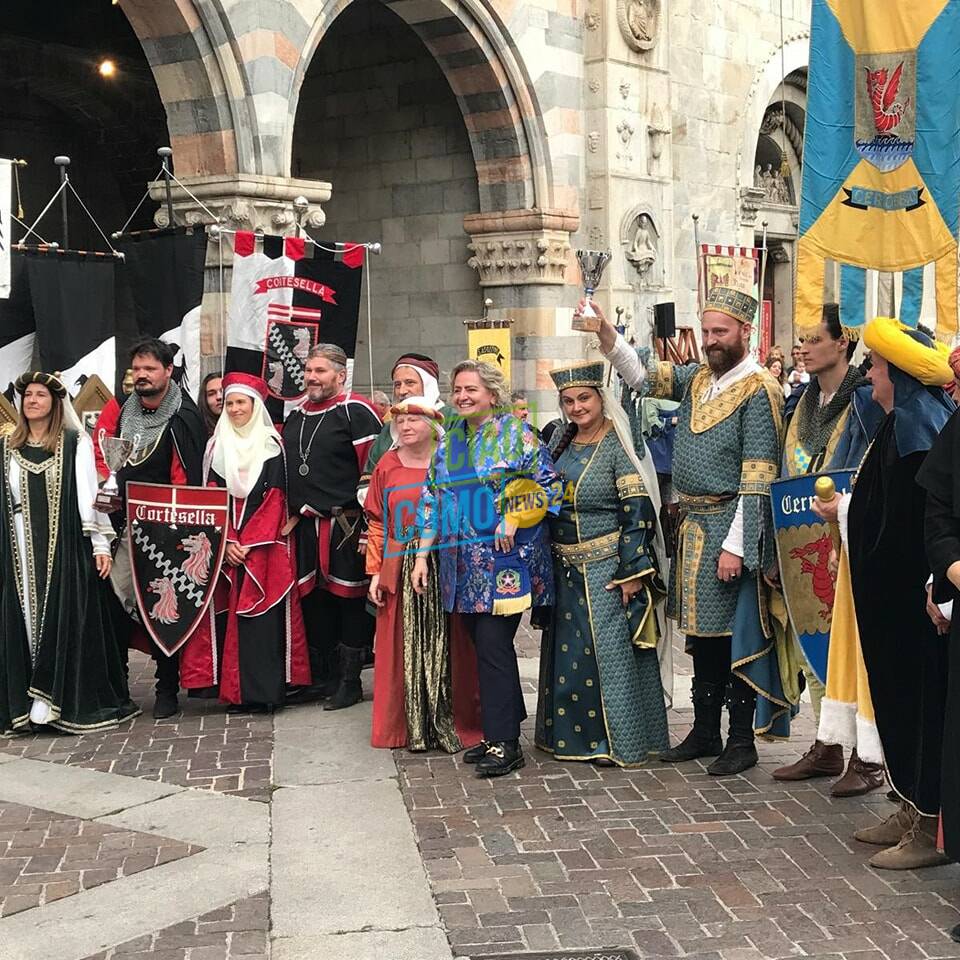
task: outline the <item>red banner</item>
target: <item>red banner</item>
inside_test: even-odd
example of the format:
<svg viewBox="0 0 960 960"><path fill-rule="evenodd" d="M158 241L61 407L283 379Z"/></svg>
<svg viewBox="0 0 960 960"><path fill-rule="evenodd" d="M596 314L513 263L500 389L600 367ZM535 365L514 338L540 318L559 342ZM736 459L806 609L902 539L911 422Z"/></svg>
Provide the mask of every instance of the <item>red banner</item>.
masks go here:
<svg viewBox="0 0 960 960"><path fill-rule="evenodd" d="M336 291L325 285L301 276L281 275L259 279L256 284L255 293L266 293L272 290L288 288L304 291L320 298L325 302L336 305L335 295Z"/></svg>

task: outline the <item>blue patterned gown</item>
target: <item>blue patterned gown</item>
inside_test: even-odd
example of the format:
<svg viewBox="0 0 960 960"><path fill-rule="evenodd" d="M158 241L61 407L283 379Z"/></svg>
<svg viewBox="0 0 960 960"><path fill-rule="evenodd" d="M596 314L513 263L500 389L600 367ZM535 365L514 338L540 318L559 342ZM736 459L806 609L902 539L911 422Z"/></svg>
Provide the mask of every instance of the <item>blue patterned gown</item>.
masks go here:
<svg viewBox="0 0 960 960"><path fill-rule="evenodd" d="M656 518L642 481L612 429L599 442L589 445L570 444L556 462L566 490L559 516L549 521L553 545L556 600L551 626L543 635L536 745L565 760L609 759L621 766L637 766L670 744L658 657L655 606L665 594L652 549ZM625 581L643 574L643 586L625 610L620 590L606 590L607 583Z"/></svg>

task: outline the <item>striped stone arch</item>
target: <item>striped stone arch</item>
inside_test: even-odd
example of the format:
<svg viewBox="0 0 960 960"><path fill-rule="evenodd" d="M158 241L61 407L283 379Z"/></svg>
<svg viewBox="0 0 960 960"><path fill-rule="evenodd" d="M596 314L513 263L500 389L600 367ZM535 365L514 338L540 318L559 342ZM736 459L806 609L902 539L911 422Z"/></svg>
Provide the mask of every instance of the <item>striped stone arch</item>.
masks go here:
<svg viewBox="0 0 960 960"><path fill-rule="evenodd" d="M414 30L441 67L458 102L470 140L478 178L480 206L482 213L516 210L548 210L554 207L547 138L533 86L502 22L482 0L382 0ZM289 168L297 101L306 72L313 55L333 22L352 0L337 0L325 4L313 23L293 82L293 95L290 106L290 125L285 142L287 169Z"/></svg>
<svg viewBox="0 0 960 960"><path fill-rule="evenodd" d="M251 114L245 93L242 66L227 38L231 36L220 0L121 0L121 7L139 39L151 68L167 114L168 129L178 172L181 176L232 173L241 170L257 171L255 119Z"/></svg>

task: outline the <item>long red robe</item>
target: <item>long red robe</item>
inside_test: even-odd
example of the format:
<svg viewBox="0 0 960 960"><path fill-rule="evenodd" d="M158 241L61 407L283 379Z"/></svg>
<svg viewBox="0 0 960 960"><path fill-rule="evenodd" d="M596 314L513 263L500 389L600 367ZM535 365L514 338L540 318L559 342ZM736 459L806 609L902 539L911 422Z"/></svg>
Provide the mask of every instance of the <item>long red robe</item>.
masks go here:
<svg viewBox="0 0 960 960"><path fill-rule="evenodd" d="M181 685L188 689L218 686L221 701L229 703L282 703L286 685L309 686L311 678L304 625L296 583L296 562L290 538L280 534L288 515L284 488L285 472L281 453L266 462L260 478L245 500L230 497L230 522L228 541L250 549L240 567L223 566L214 599L208 614L181 652ZM217 648L216 613L227 612L221 659ZM222 478L211 474L210 485L224 486Z"/></svg>
<svg viewBox="0 0 960 960"><path fill-rule="evenodd" d="M392 748L407 746L407 730L404 679L404 647L400 584L403 546L392 535L406 523L413 524L426 469L404 467L396 451L388 451L378 462L373 474L364 508L370 525L366 569L368 574L379 573L385 603L376 616L374 691L371 743L373 747ZM471 747L482 740L478 675L475 650L459 615L449 615L449 641L454 725L463 747Z"/></svg>

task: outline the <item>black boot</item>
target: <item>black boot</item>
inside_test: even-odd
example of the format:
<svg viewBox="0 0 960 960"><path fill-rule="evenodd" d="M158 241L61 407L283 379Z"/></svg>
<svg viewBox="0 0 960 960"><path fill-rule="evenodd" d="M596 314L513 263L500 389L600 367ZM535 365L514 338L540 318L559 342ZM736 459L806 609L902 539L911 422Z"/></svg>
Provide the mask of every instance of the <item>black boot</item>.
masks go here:
<svg viewBox="0 0 960 960"><path fill-rule="evenodd" d="M694 678L692 682L692 698L694 710L694 722L692 730L680 744L660 753L660 759L665 762L676 763L704 757L716 757L723 749L720 731L721 716L724 688L724 684Z"/></svg>
<svg viewBox="0 0 960 960"><path fill-rule="evenodd" d="M325 704L323 709L327 711L344 709L362 701L362 689L360 676L363 665L364 655L364 648L356 648L340 645L339 650L340 655L341 675L339 687Z"/></svg>
<svg viewBox="0 0 960 960"><path fill-rule="evenodd" d="M732 678L728 685L727 704L729 715L729 733L727 743L721 755L707 767L708 774L715 776L729 776L738 774L756 765L758 761L758 755L755 747L753 726L756 702L756 692L740 678Z"/></svg>
<svg viewBox="0 0 960 960"><path fill-rule="evenodd" d="M480 743L464 751L462 757L462 761L466 764L477 764L484 758L490 745L486 740L481 740Z"/></svg>
<svg viewBox="0 0 960 960"><path fill-rule="evenodd" d="M477 775L481 777L496 777L505 775L524 766L525 762L518 739L510 741L492 742L488 744L486 754L477 765Z"/></svg>
<svg viewBox="0 0 960 960"><path fill-rule="evenodd" d="M156 661L155 675L156 679L155 694L155 701L152 713L154 719L166 719L178 713L179 671L179 656L168 657L158 652L156 656Z"/></svg>

